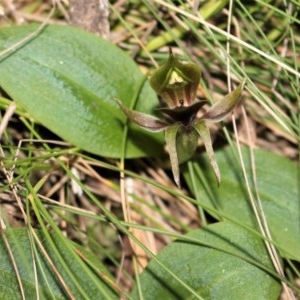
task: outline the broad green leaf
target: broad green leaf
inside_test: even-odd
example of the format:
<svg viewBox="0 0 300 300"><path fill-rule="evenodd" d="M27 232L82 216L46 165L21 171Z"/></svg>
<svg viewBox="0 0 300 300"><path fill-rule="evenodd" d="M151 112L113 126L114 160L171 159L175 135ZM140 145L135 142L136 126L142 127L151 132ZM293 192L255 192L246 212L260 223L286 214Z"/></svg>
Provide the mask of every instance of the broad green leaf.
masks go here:
<svg viewBox="0 0 300 300"><path fill-rule="evenodd" d="M273 300L278 299L280 292L280 284L275 278L257 266L264 267L272 272L272 265L266 252L263 241L247 231L237 226L227 222L223 222L207 226L188 234L183 241L177 240L161 251L157 257L164 266L175 275L174 277L153 259L139 277L140 288L142 296L138 298L138 286L135 287L132 293L134 299L196 299L197 295L199 299L232 300L248 299ZM190 290L183 286L182 282L188 286ZM174 279L176 275L180 280Z"/></svg>
<svg viewBox="0 0 300 300"><path fill-rule="evenodd" d="M36 231L41 242L58 273L61 277L70 293L74 296L74 299L118 299L119 297L112 287L113 279L99 260L80 246L72 243L75 252L70 252L70 248L66 246L64 242L54 234L50 235L53 243L58 251L57 253L47 239L45 239L41 231ZM1 234L6 236L11 251L19 274L24 291L26 299L37 299L38 292L40 299L69 299L68 295L65 289L37 244L35 244L36 252L35 256L27 229L25 228L19 228L17 229L7 229ZM1 236L0 241L0 299L13 300L21 298L20 289L17 280L16 274L6 246ZM76 252L81 253L81 256L93 266L96 272L91 270L87 264L82 260L83 264L79 264L75 257L81 259ZM58 255L60 255L68 270L62 264ZM35 274L34 267L36 267L36 277ZM70 241L65 242L70 244Z"/></svg>
<svg viewBox="0 0 300 300"><path fill-rule="evenodd" d="M145 77L141 73L132 59L113 44L89 33L67 26L49 25L41 33L21 47L4 55L0 56L0 86L36 120L67 141L87 151L104 156L119 158L121 154L122 144L122 139L126 118L115 100L120 99L127 107L131 107L138 96L135 110L150 114L158 102L157 97ZM163 135L154 135L132 125L127 142L126 158L150 155L154 155L163 150ZM0 29L0 52L19 42L37 29L36 25L23 26Z"/></svg>
<svg viewBox="0 0 300 300"><path fill-rule="evenodd" d="M255 168L257 179L258 192L261 199L264 211L274 239L283 250L282 255L300 261L300 217L297 168L295 164L287 159L269 152L258 149L254 150L255 160ZM232 149L228 147L221 151L216 152L216 160L219 166L222 177L222 179L219 189L215 184L214 176L210 170L205 155L201 157L198 161L193 163L195 186L192 185L191 175L186 170L184 174L187 182L191 190L196 194L195 189L197 190L201 202L244 224L256 226L254 215L250 206L242 173L238 157L234 155ZM253 184L249 149L243 147L243 159L249 179L252 191L255 195Z"/></svg>

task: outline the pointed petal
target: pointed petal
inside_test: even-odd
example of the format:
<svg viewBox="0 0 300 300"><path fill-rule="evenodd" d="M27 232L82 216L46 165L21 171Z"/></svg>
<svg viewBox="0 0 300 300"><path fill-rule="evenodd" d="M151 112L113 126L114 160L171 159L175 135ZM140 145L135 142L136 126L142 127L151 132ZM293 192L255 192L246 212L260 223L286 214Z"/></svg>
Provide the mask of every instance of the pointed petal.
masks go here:
<svg viewBox="0 0 300 300"><path fill-rule="evenodd" d="M180 178L179 163L177 153L176 141L176 137L178 132L179 126L171 126L173 127L168 127L165 131L165 138L168 149L173 174L174 180L178 187L180 187Z"/></svg>
<svg viewBox="0 0 300 300"><path fill-rule="evenodd" d="M221 179L221 177L220 172L217 163L215 159L210 133L209 129L204 121L201 120L194 124L194 127L197 131L203 141L210 163L218 183L219 186Z"/></svg>
<svg viewBox="0 0 300 300"><path fill-rule="evenodd" d="M140 112L134 111L129 109L125 106L119 101L117 101L120 107L124 113L130 120L146 130L153 132L159 132L164 130L169 124L151 116Z"/></svg>
<svg viewBox="0 0 300 300"><path fill-rule="evenodd" d="M246 81L246 79L244 79L236 89L232 92L228 94L221 100L214 104L201 118L203 120L211 121L213 122L217 122L223 120L226 116L229 113L233 110L238 103L240 99L241 94Z"/></svg>

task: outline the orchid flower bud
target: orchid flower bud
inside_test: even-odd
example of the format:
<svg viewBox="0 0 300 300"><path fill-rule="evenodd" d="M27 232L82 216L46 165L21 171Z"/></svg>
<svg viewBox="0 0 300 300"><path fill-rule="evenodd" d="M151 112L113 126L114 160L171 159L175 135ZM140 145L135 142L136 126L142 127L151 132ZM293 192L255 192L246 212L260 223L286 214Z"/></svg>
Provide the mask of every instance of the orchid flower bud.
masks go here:
<svg viewBox="0 0 300 300"><path fill-rule="evenodd" d="M200 79L201 73L200 69L195 63L186 61L182 61L176 58L170 49L169 58L166 63L162 65L156 70L155 70L150 78L150 84L157 94L161 96L163 102L165 102L168 108L174 108L182 106L189 106L194 103L196 98L196 94Z"/></svg>

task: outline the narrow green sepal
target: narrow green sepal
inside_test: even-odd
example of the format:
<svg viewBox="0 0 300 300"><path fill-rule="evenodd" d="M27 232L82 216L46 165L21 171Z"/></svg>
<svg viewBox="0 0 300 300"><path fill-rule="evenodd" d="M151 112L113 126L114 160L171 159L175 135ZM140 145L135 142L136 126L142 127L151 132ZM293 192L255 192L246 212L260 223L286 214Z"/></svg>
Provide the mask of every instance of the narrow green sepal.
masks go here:
<svg viewBox="0 0 300 300"><path fill-rule="evenodd" d="M234 91L228 94L221 100L214 104L201 118L201 119L213 122L218 122L223 120L226 116L228 114L233 110L240 100L241 96L246 80L245 78Z"/></svg>
<svg viewBox="0 0 300 300"><path fill-rule="evenodd" d="M193 125L196 131L197 131L203 142L209 159L209 161L214 173L218 184L219 185L221 181L221 177L218 165L217 164L214 154L210 133L209 129L206 124L205 121L199 120Z"/></svg>
<svg viewBox="0 0 300 300"><path fill-rule="evenodd" d="M165 131L165 139L167 146L169 154L174 181L180 189L180 179L179 162L177 152L177 147L176 138L179 128L180 125L176 126L174 126L168 127Z"/></svg>
<svg viewBox="0 0 300 300"><path fill-rule="evenodd" d="M151 132L158 132L163 131L167 126L168 128L169 124L149 115L140 112L134 111L129 109L125 106L119 101L117 101L120 107L124 113L131 121L135 123L139 126Z"/></svg>

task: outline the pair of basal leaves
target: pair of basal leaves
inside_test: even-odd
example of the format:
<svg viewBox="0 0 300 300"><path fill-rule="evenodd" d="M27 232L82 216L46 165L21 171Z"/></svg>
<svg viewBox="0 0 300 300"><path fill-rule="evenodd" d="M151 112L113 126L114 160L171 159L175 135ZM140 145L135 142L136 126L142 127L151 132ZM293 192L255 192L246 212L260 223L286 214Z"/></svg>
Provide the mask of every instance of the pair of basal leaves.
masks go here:
<svg viewBox="0 0 300 300"><path fill-rule="evenodd" d="M199 117L198 115L199 111L207 101L197 99L196 95L201 75L201 70L195 63L188 61L182 61L176 58L170 51L168 60L155 71L150 78L150 84L155 91L159 95L166 106L158 109L161 113L164 119L159 119L149 115L129 109L118 101L120 107L128 118L139 126L149 131L154 132L165 131L165 138L170 158L174 180L180 188L180 177L179 164L189 160L195 152L198 144L198 137L202 139L212 168L219 185L221 179L220 172L214 156L210 132L206 122L217 122L221 121L233 110L240 100L242 91L245 83L245 79L241 82L237 88L212 106L204 113Z"/></svg>

